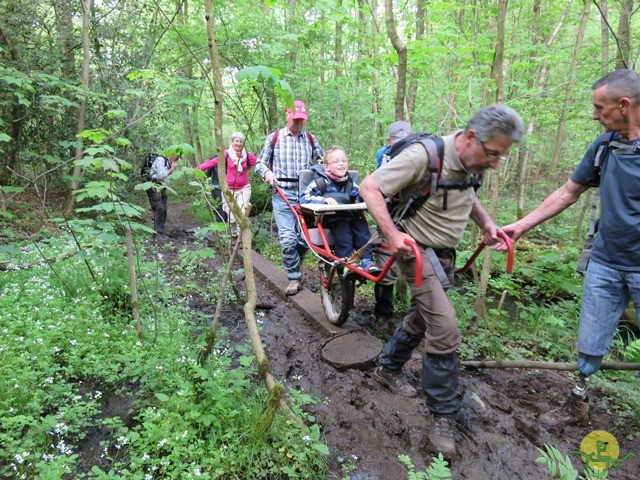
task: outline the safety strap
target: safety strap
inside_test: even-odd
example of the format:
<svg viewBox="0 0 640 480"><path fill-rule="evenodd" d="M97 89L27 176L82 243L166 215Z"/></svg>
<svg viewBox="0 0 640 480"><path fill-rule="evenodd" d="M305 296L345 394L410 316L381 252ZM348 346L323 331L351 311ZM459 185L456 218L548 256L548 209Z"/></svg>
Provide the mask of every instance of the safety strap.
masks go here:
<svg viewBox="0 0 640 480"><path fill-rule="evenodd" d="M451 284L448 278L436 253L432 247L426 247L424 250L432 266L437 277L442 285L443 289L447 289L451 287Z"/></svg>
<svg viewBox="0 0 640 480"><path fill-rule="evenodd" d="M360 261L362 255L372 243L378 239L379 235L377 229L371 236L368 242L367 242L350 257L343 263L351 264Z"/></svg>

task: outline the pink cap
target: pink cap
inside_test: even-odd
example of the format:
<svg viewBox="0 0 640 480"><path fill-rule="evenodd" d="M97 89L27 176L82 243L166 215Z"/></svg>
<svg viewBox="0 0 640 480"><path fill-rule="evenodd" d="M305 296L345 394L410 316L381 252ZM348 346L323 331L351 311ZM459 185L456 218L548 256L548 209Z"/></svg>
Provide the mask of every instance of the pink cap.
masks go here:
<svg viewBox="0 0 640 480"><path fill-rule="evenodd" d="M292 109L286 109L285 111L290 118L295 119L301 119L308 120L308 112L305 103L301 101L297 100L295 102L294 100L295 114Z"/></svg>

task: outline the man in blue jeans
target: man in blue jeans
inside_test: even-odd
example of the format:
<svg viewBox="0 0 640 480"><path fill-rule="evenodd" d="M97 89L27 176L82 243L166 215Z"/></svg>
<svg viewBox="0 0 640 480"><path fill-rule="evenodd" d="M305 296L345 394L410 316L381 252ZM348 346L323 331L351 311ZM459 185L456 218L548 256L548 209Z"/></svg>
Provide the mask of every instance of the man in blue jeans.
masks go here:
<svg viewBox="0 0 640 480"><path fill-rule="evenodd" d="M635 71L620 69L603 76L593 86L594 119L602 125L605 131L589 148L571 178L530 213L519 221L502 229L515 241L530 229L561 212L578 200L580 195L592 187L599 187L601 196L598 232L586 272L580 316L577 348L580 377L562 406L541 416L540 421L548 426L586 424L588 420L589 400L586 390L587 379L599 369L604 355L608 354L619 321L630 299L634 302L637 311L640 316L640 196L637 189L640 184L640 77ZM602 167L595 166L597 152L601 146L606 148Z"/></svg>
<svg viewBox="0 0 640 480"><path fill-rule="evenodd" d="M286 126L268 135L257 161L256 172L272 187L277 183L282 189L290 203L294 205L298 203L298 180L299 172L320 162L324 153L314 136L303 129L304 123L308 118L307 106L301 101L295 100L293 109L286 109ZM302 288L301 267L307 248L298 235L296 218L280 195L274 190L272 197L272 206L282 250L284 266L290 283L285 290L286 296L294 295Z"/></svg>

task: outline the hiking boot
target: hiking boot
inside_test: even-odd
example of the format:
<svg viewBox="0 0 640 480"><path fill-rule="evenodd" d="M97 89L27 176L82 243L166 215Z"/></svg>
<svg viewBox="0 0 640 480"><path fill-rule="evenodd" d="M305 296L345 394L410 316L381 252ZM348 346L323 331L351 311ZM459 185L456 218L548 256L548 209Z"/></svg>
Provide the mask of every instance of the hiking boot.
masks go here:
<svg viewBox="0 0 640 480"><path fill-rule="evenodd" d="M563 405L544 414L539 417L540 422L547 427L555 427L563 425L573 425L584 426L588 425L589 401L588 395L584 399L576 396L572 393L564 401Z"/></svg>
<svg viewBox="0 0 640 480"><path fill-rule="evenodd" d="M453 416L449 415L441 415L433 414L428 437L434 449L438 452L442 454L445 459L453 459L456 455L453 420Z"/></svg>
<svg viewBox="0 0 640 480"><path fill-rule="evenodd" d="M300 281L295 280L291 281L290 281L289 285L286 287L285 292L286 296L291 296L296 294L301 290L302 286Z"/></svg>
<svg viewBox="0 0 640 480"><path fill-rule="evenodd" d="M381 384L388 388L392 393L411 398L415 397L417 393L416 389L410 385L403 375L402 371L393 371L381 366L377 366L373 373L373 377Z"/></svg>

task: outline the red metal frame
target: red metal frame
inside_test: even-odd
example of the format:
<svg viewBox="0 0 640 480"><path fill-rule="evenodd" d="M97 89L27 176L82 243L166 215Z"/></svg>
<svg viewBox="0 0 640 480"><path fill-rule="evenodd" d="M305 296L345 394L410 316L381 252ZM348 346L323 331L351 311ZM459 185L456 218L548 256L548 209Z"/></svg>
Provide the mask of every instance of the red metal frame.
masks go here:
<svg viewBox="0 0 640 480"><path fill-rule="evenodd" d="M317 220L316 225L322 241L322 245L316 245L310 241L309 227L300 209L299 205L292 205L280 187L276 186L275 188L277 192L285 201L296 218L301 227L303 236L309 247L316 253L322 257L332 262L340 261L340 258L335 255L331 250L321 220L322 215L314 215ZM352 264L343 263L344 267L354 272L359 276L363 278L377 283L384 278L395 261L395 257L391 256L380 272L375 275L366 272ZM415 256L416 266L416 273L414 282L416 286L421 286L422 280L422 254L415 242L407 241L407 245L412 249ZM332 275L336 272L332 272L329 278L323 281L323 287L328 288L332 279ZM381 248L389 248L384 243Z"/></svg>
<svg viewBox="0 0 640 480"><path fill-rule="evenodd" d="M514 254L513 243L510 237L505 233L501 230L498 230L498 235L503 241L507 249L507 260L506 273L513 273ZM469 259L463 267L457 270L457 273L462 273L468 269L474 262L482 250L486 245L483 241L477 248L474 253Z"/></svg>

